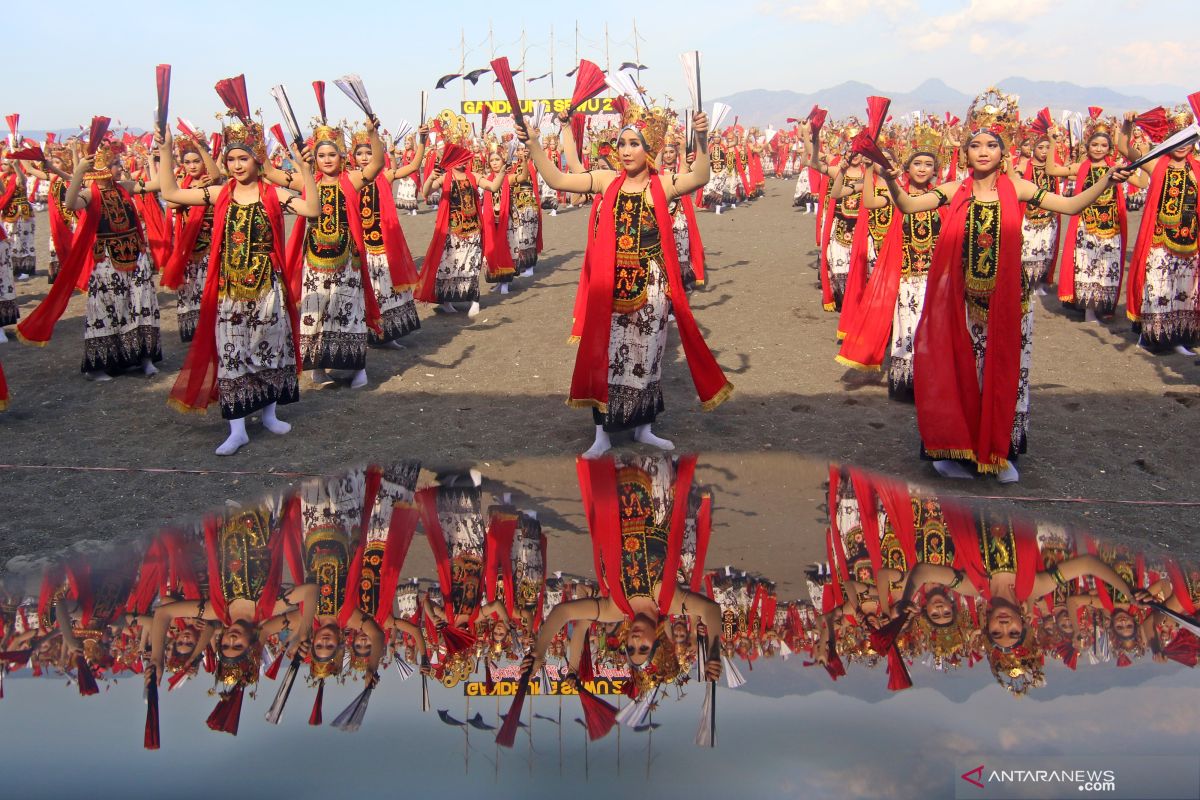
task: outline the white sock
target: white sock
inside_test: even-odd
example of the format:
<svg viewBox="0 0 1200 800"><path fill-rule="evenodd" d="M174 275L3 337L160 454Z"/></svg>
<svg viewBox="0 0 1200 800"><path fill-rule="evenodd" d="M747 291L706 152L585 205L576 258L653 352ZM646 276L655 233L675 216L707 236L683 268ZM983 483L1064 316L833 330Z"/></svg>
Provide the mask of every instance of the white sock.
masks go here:
<svg viewBox="0 0 1200 800"><path fill-rule="evenodd" d="M263 409L262 416L262 422L264 427L269 431L278 435L283 435L290 431L292 426L288 423L278 419L276 415L277 407L277 403L271 403Z"/></svg>
<svg viewBox="0 0 1200 800"><path fill-rule="evenodd" d="M1004 484L1017 483L1019 480L1019 473L1014 463L1010 462L1008 467L1001 471L997 475L997 479L999 483Z"/></svg>
<svg viewBox="0 0 1200 800"><path fill-rule="evenodd" d="M87 380L95 382L109 382L114 379L104 371L100 370L96 371L91 371L84 374Z"/></svg>
<svg viewBox="0 0 1200 800"><path fill-rule="evenodd" d="M950 460L935 460L933 464L934 469L941 477L951 479L973 479L974 476L962 465L957 462Z"/></svg>
<svg viewBox="0 0 1200 800"><path fill-rule="evenodd" d="M657 436L652 432L650 423L635 427L634 438L637 442L650 445L663 450L673 450L674 446L673 442Z"/></svg>
<svg viewBox="0 0 1200 800"><path fill-rule="evenodd" d="M500 294L505 295L509 294L509 282L505 282L500 285L499 290Z"/></svg>
<svg viewBox="0 0 1200 800"><path fill-rule="evenodd" d="M457 309L454 307L453 303L448 302L441 304L440 308L446 313L457 313Z"/></svg>
<svg viewBox="0 0 1200 800"><path fill-rule="evenodd" d="M313 369L310 374L311 382L315 385L325 385L333 382L333 380L324 369Z"/></svg>
<svg viewBox="0 0 1200 800"><path fill-rule="evenodd" d="M1098 318L1094 309L1089 307L1085 309L1085 322L1099 322Z"/></svg>
<svg viewBox="0 0 1200 800"><path fill-rule="evenodd" d="M1192 356L1196 355L1196 353L1183 344L1179 344L1174 347L1174 352L1178 354L1188 356Z"/></svg>
<svg viewBox="0 0 1200 800"><path fill-rule="evenodd" d="M467 314L469 318L473 319L479 314L480 310L480 305L478 301L471 302L471 304Z"/></svg>
<svg viewBox="0 0 1200 800"><path fill-rule="evenodd" d="M581 455L586 459L593 459L598 458L606 452L611 449L611 441L608 433L604 430L602 425L596 425L596 429L594 442L590 448Z"/></svg>
<svg viewBox="0 0 1200 800"><path fill-rule="evenodd" d="M228 437L215 451L218 456L229 456L234 454L243 446L249 442L248 436L246 432L245 417L229 420L230 433Z"/></svg>
<svg viewBox="0 0 1200 800"><path fill-rule="evenodd" d="M141 364L144 375L148 377L151 376L156 375L159 371L153 363L152 358L143 358Z"/></svg>
<svg viewBox="0 0 1200 800"><path fill-rule="evenodd" d="M522 277L531 277L533 274L533 267L531 266L523 270L520 275Z"/></svg>
<svg viewBox="0 0 1200 800"><path fill-rule="evenodd" d="M721 213L722 206L721 204L717 204L715 208L715 214L720 215Z"/></svg>
<svg viewBox="0 0 1200 800"><path fill-rule="evenodd" d="M7 343L8 339L2 327L0 327L0 343Z"/></svg>
<svg viewBox="0 0 1200 800"><path fill-rule="evenodd" d="M355 372L350 384L351 388L360 388L366 386L368 382L368 377L365 367Z"/></svg>

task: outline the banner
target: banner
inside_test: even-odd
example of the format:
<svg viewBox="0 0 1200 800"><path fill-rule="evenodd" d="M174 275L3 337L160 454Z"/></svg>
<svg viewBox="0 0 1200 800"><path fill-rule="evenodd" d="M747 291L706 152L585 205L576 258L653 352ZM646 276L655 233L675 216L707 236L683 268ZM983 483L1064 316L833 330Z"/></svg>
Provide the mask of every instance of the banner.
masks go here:
<svg viewBox="0 0 1200 800"><path fill-rule="evenodd" d="M472 681L464 683L464 695L470 697L497 696L510 697L515 695L517 684L516 680L495 680L492 692L488 693L486 681ZM625 678L599 678L584 684L589 691L598 696L620 694L625 683ZM551 690L549 694L553 696L569 696L579 694L559 680L550 680ZM535 680L530 683L529 696L541 695L539 682Z"/></svg>
<svg viewBox="0 0 1200 800"><path fill-rule="evenodd" d="M489 106L492 114L503 115L511 114L511 104L504 98L494 100L463 100L460 105L460 114L465 115L482 114L484 102ZM552 113L556 114L567 111L570 106L570 98L533 98L522 100L522 113L531 114L535 103L543 102ZM613 97L595 97L578 106L577 113L589 114L615 113L612 105Z"/></svg>

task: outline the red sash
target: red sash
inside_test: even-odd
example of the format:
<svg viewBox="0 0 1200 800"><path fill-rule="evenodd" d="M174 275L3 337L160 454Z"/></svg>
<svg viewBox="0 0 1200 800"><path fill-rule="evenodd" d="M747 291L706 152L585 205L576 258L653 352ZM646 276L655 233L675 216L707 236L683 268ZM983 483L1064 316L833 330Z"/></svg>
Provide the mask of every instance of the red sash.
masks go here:
<svg viewBox="0 0 1200 800"><path fill-rule="evenodd" d="M447 619L446 628L441 632L450 654L462 651L474 644L475 638L471 628L480 611L478 603L468 610L456 609L453 604L453 569L443 530L438 517L436 502L437 487L431 487L417 492L416 499L421 518L436 564ZM456 618L460 613L469 616L468 626L464 629L458 626Z"/></svg>
<svg viewBox="0 0 1200 800"><path fill-rule="evenodd" d="M611 326L616 253L615 216L613 212L618 194L627 176L623 171L611 184L604 198L604 206L595 240L589 244L589 270L586 305L580 344L574 368L568 404L577 407L592 407L604 411L608 404L608 351ZM668 277L671 302L693 383L705 410L711 410L728 398L733 389L707 346L691 312L683 286L676 248L669 246L673 240L672 224L660 178L652 173L649 183L660 240L668 245L662 247L664 271Z"/></svg>
<svg viewBox="0 0 1200 800"><path fill-rule="evenodd" d="M9 404L9 399L10 397L7 384L3 370L2 365L0 365L0 411L6 410Z"/></svg>
<svg viewBox="0 0 1200 800"><path fill-rule="evenodd" d="M828 262L828 247L834 220L834 212L837 201L829 195L832 183L828 176L818 171L819 179L819 187L812 187L819 199L817 226L817 242L819 249L820 271L823 310L832 312L837 309L833 294ZM836 157L829 162L830 169L840 163L840 157Z"/></svg>
<svg viewBox="0 0 1200 800"><path fill-rule="evenodd" d="M704 246L701 236L692 199L689 195L682 195L679 199L688 223L689 249L689 258L695 277L697 286L702 286L706 283Z"/></svg>
<svg viewBox="0 0 1200 800"><path fill-rule="evenodd" d="M70 249L72 230L63 214L57 199L59 186L66 183L61 179L57 177L51 180L48 202L48 213L51 237L56 253L60 260L60 266Z"/></svg>
<svg viewBox="0 0 1200 800"><path fill-rule="evenodd" d="M46 296L36 309L17 326L18 337L24 343L45 346L51 339L55 325L65 311L72 292L86 270L89 274L92 264L92 247L102 213L100 192L93 187L87 207L79 212L76 229L70 245L65 252L60 251L60 272Z"/></svg>
<svg viewBox="0 0 1200 800"><path fill-rule="evenodd" d="M162 269L160 284L163 288L177 291L182 284L185 270L190 260L201 231L206 210L205 206L191 206L186 209L186 215L183 209L176 209L174 245L172 252ZM185 177L181 183L179 188L189 188L192 182L191 175Z"/></svg>
<svg viewBox="0 0 1200 800"><path fill-rule="evenodd" d="M1151 180L1133 252L1133 258L1130 264L1126 303L1126 312L1128 319L1134 322L1140 321L1144 294L1145 279L1147 263L1155 228L1157 224L1159 208L1167 170L1170 164L1170 157L1164 156L1159 159L1151 176ZM1199 188L1200 186L1200 160L1190 154L1186 159Z"/></svg>
<svg viewBox="0 0 1200 800"><path fill-rule="evenodd" d="M505 277L511 277L516 271L507 237L507 232L512 211L511 200L511 178L506 174L501 181L499 219L495 211L494 199L492 191L484 190L482 198L482 209L480 215L480 225L485 234L484 251L485 265L488 282L496 282ZM495 173L489 173L489 180L495 177Z"/></svg>
<svg viewBox="0 0 1200 800"><path fill-rule="evenodd" d="M1065 236L1059 284L1059 300L1069 303L1075 301L1075 257L1076 238L1081 215L1074 215L1069 220ZM1114 195L1118 216L1122 273L1125 265L1125 248L1127 233L1127 213L1123 184L1116 184ZM1084 186L1093 162L1085 160L1081 164L1075 180L1074 191L1077 194L1084 192ZM1108 166L1112 166L1112 158L1105 161ZM1118 296L1121 287L1118 285Z"/></svg>
<svg viewBox="0 0 1200 800"><path fill-rule="evenodd" d="M299 497L295 496L287 505L280 528L272 533L268 543L270 562L266 579L260 594L256 600L254 618L249 622L260 623L272 618L281 586L285 552L288 539L298 531L299 519ZM211 518L204 525L205 548L207 557L209 581L209 603L217 619L227 626L233 623L222 586L219 552L219 521Z"/></svg>
<svg viewBox="0 0 1200 800"><path fill-rule="evenodd" d="M531 160L528 165L532 189L535 200L538 216L538 227L536 237L536 252L540 254L543 250L543 213L538 175L535 167ZM563 172L567 171L564 165Z"/></svg>
<svg viewBox="0 0 1200 800"><path fill-rule="evenodd" d="M963 571L981 597L991 601L991 576L984 568L981 551L981 541L976 528L976 513L966 506L956 503L943 503L941 507L946 525L955 545L956 557L955 562ZM1014 523L1014 535L1016 551L1013 555L1016 567L1015 595L1018 602L1024 602L1030 598L1041 560L1035 532L1022 523Z"/></svg>
<svg viewBox="0 0 1200 800"><path fill-rule="evenodd" d="M982 389L978 381L974 350L966 324L963 243L974 179L966 178L952 200L936 246L927 285L923 314L914 339L914 374L918 425L927 453L936 458L970 458L983 471L999 471L1007 466L1019 382L1021 343L1022 218L1013 182L1001 173L996 184L1000 205L1001 222L996 284L989 301L988 332Z"/></svg>
<svg viewBox="0 0 1200 800"><path fill-rule="evenodd" d="M219 280L224 231L235 182L231 181L222 188L214 207L212 238L209 254L209 261L195 335L167 403L181 412L203 412L217 393L217 354L216 327L219 297ZM296 306L289 295L284 274L285 255L283 214L275 189L260 180L258 184L260 200L272 231L273 244L271 259L277 278L284 283L285 303L289 313L297 371L300 367L298 316Z"/></svg>
<svg viewBox="0 0 1200 800"><path fill-rule="evenodd" d="M437 303L436 294L436 277L447 238L450 234L449 227L451 183L455 178L453 172L447 174L443 182L434 231L423 262L419 285L415 295L416 300L427 303ZM475 175L467 170L466 176L472 191L478 198L478 184ZM480 218L481 237L488 229L485 219Z"/></svg>
<svg viewBox="0 0 1200 800"><path fill-rule="evenodd" d="M165 268L172 255L172 230L167 221L163 207L156 196L144 193L133 197L134 205L140 215L146 235L146 243L155 267L159 271Z"/></svg>
<svg viewBox="0 0 1200 800"><path fill-rule="evenodd" d="M593 194L586 231L585 250L573 308L571 330L568 343L578 343L582 337L591 272L589 266L590 261L589 256L593 242L593 233L596 229L597 215L603 203L603 195Z"/></svg>
<svg viewBox="0 0 1200 800"><path fill-rule="evenodd" d="M868 280L868 256L870 239L869 212L865 202L867 188L864 181L852 242L849 267L836 334L839 341L845 338L848 325L855 316ZM900 216L898 212L892 214L892 223L893 227Z"/></svg>
<svg viewBox="0 0 1200 800"><path fill-rule="evenodd" d="M399 293L414 288L418 280L415 264L398 216L395 204L391 198L391 186L381 173L375 178L376 196L378 201L381 230L390 273L393 291Z"/></svg>

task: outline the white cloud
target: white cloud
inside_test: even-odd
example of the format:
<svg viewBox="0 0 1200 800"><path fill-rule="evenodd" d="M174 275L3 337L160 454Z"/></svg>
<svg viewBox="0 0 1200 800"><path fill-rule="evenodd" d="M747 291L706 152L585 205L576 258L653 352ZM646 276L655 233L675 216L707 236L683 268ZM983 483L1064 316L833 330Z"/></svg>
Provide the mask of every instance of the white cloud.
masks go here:
<svg viewBox="0 0 1200 800"><path fill-rule="evenodd" d="M917 6L915 0L800 0L800 2L782 3L772 2L764 3L759 6L760 13L783 16L787 18L802 22L844 25L860 22L870 16L882 14L890 20L895 20L908 13L915 11Z"/></svg>
<svg viewBox="0 0 1200 800"><path fill-rule="evenodd" d="M1193 45L1171 40L1138 40L1116 47L1116 54L1121 57L1117 60L1122 63L1136 64L1138 69L1142 74L1167 76L1194 73L1200 68L1200 52Z"/></svg>
<svg viewBox="0 0 1200 800"><path fill-rule="evenodd" d="M946 14L922 18L907 27L904 38L914 49L924 51L933 50L966 39L973 54L983 54L989 49L1001 47L1010 52L1013 45L1019 43L1015 31L1025 27L1029 21L1048 12L1050 5L1040 0L1011 0L1005 3L997 3L990 0L971 0L966 7ZM996 35L1006 29L1015 35L1001 37ZM980 30L987 30L993 36L985 36Z"/></svg>

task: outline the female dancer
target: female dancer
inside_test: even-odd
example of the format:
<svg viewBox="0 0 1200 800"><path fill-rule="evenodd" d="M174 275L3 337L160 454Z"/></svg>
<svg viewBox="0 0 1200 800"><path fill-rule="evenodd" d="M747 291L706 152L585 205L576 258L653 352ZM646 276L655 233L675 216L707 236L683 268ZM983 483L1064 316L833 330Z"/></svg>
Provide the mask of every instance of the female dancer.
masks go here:
<svg viewBox="0 0 1200 800"><path fill-rule="evenodd" d="M443 313L456 313L455 303L469 303L468 318L474 319L480 311L479 279L484 260L481 216L479 210L478 179L462 165L454 167L449 176L436 165L422 187L422 195L428 202L433 194L439 193L438 214L433 235L423 263L421 284L415 299L428 303L439 303Z"/></svg>
<svg viewBox="0 0 1200 800"><path fill-rule="evenodd" d="M673 232L685 289L690 293L697 285L703 286L705 282L703 245L697 223L691 194L683 194L672 205ZM672 175L684 174L690 171L696 156L690 152L686 157L681 156L678 144L673 141L665 145L660 155L658 168L665 180L670 180Z"/></svg>
<svg viewBox="0 0 1200 800"><path fill-rule="evenodd" d="M0 165L0 172L2 176L4 201L0 208L0 219L10 245L13 270L16 280L26 280L34 274L36 267L36 221L27 195L28 183L25 166L22 161L5 159Z"/></svg>
<svg viewBox="0 0 1200 800"><path fill-rule="evenodd" d="M1022 231L1023 243L1022 262L1026 275L1026 281L1036 295L1046 295L1042 283L1053 280L1054 266L1058 253L1058 216L1040 207L1026 206ZM1051 140L1048 134L1042 134L1033 141L1029 154L1016 163L1016 171L1025 180L1048 192L1055 192L1058 188L1058 179L1046 168L1051 162Z"/></svg>
<svg viewBox="0 0 1200 800"><path fill-rule="evenodd" d="M1191 346L1200 330L1200 308L1197 303L1200 274L1199 221L1197 215L1197 199L1200 188L1200 163L1192 146L1177 149L1148 163L1141 168L1149 178L1147 201L1135 245L1127 296L1127 315L1140 333L1139 344L1152 352L1163 352L1173 348L1176 353L1192 356ZM1176 131L1191 124L1192 116L1189 112L1175 111L1170 120L1171 131ZM1127 116L1117 142L1127 157L1135 155L1127 143L1132 114Z"/></svg>
<svg viewBox="0 0 1200 800"><path fill-rule="evenodd" d="M158 191L158 186L138 181L113 180L119 157L110 141L98 144L93 157L79 153L64 203L67 209L84 212L72 242L69 258L62 266L61 278L34 312L17 329L24 342L45 346L75 287L86 287L87 297L82 371L89 380L106 381L128 368L140 366L146 377L158 373L154 363L162 359L157 295L153 283L153 266L131 195Z"/></svg>
<svg viewBox="0 0 1200 800"><path fill-rule="evenodd" d="M192 341L198 320L212 236L213 210L211 206L191 206L170 205L175 217L173 248L160 280L162 287L178 291L177 308L180 339L186 343ZM224 180L202 137L186 136L176 141L180 164L183 168L183 178L179 185L183 189L219 186Z"/></svg>
<svg viewBox="0 0 1200 800"><path fill-rule="evenodd" d="M647 111L631 104L626 107L617 149L622 171L593 170L583 174L565 174L552 164L534 138L530 145L534 163L545 182L558 190L604 194L603 206L585 264L587 290L582 333L568 405L592 408L596 436L586 455L594 458L611 448L611 431L634 428L634 440L664 449L673 449L674 444L653 434L651 424L663 408L661 374L669 314L674 313L693 380L706 411L726 400L733 390L705 343L688 306L675 247L661 245L674 239L668 203L705 185L710 175L707 154L700 152L690 173L672 176L668 185L653 171L653 159L661 149L670 120L662 109ZM708 121L702 112L693 119L697 136L704 137ZM536 135L522 119L517 137L525 141Z"/></svg>
<svg viewBox="0 0 1200 800"><path fill-rule="evenodd" d="M27 163L24 167L27 173L46 183L46 204L50 227L48 245L50 261L47 276L47 283L53 285L60 267L60 249L65 253L70 244L70 238L75 222L75 213L63 205L74 164L73 153L69 146L53 145L47 142L47 152L48 160L39 167Z"/></svg>
<svg viewBox="0 0 1200 800"><path fill-rule="evenodd" d="M343 131L322 122L314 129L312 150L305 153L321 174L317 186L319 215L311 227L301 221L292 231L288 246L290 260L296 260L299 243L303 241L304 261L300 286L290 287L300 293L300 351L303 370L311 370L312 385L323 388L334 382L327 369L352 371L351 389L367 385L366 356L369 329L381 335L378 306L371 285L363 222L360 213L360 192L382 172L386 158L375 120L365 122L372 155L363 169L347 168ZM270 181L298 192L305 188L301 175L285 173L270 166L263 173Z"/></svg>
<svg viewBox="0 0 1200 800"><path fill-rule="evenodd" d="M397 148L395 158L401 166L393 172L413 166L413 170L402 180L397 185L395 197L396 208L401 211L416 215L417 211L417 193L419 186L420 175L419 170L424 161L426 134L422 134L420 142L420 151L415 148L415 137L412 133L405 137L403 149Z"/></svg>
<svg viewBox="0 0 1200 800"><path fill-rule="evenodd" d="M213 206L213 237L195 337L168 402L180 411L203 411L214 398L219 398L222 416L229 421L230 435L216 450L217 455L231 455L248 442L246 416L261 409L263 425L274 434L286 434L292 426L276 417L276 405L299 400L297 373L297 326L294 300L284 278L284 210L312 219L320 213L317 187L307 164L294 149L291 156L306 187L303 199L263 182L261 175L267 152L261 126L250 119L248 107L232 110L240 120L223 128L225 170L231 179L218 191L206 187L180 189L175 180L170 130L162 132L163 163L160 176L164 199L181 206Z"/></svg>
<svg viewBox="0 0 1200 800"><path fill-rule="evenodd" d="M369 343L397 349L404 349L397 340L421 327L412 293L418 276L410 251L394 207L385 200L390 197L393 181L412 186L412 177L418 170L425 147L427 128L421 125L416 152L403 166L383 169L373 182L365 184L360 191L360 214L366 258L372 288L379 311L381 334L369 333ZM353 136L353 154L356 164L365 176L374 154L371 133L361 130Z"/></svg>
<svg viewBox="0 0 1200 800"><path fill-rule="evenodd" d="M913 198L900 186L898 169L885 173L893 201L905 215L949 206L930 270L923 320L914 337L914 371L922 377L915 384L918 421L925 453L943 477L969 477L972 473L951 459L969 459L980 473L996 473L1003 483L1020 479L1014 461L1025 450L1029 421L1029 370L1032 358L1032 307L1021 264L1021 202L1066 215L1077 215L1130 173L1113 169L1074 197L1066 198L1004 173L1005 140L990 129L983 129L966 140L965 153L972 175Z"/></svg>
<svg viewBox="0 0 1200 800"><path fill-rule="evenodd" d="M492 291L508 294L511 283L516 274L515 262L518 256L519 230L518 218L513 207L513 183L505 157L499 150L493 150L487 157L488 174L478 179L482 195L481 225L486 233L484 258L487 282L493 284ZM526 197L526 203L532 200L536 210L536 200L530 191Z"/></svg>

